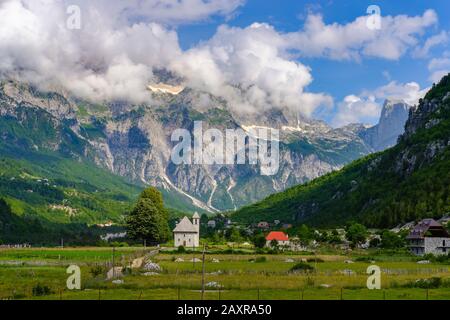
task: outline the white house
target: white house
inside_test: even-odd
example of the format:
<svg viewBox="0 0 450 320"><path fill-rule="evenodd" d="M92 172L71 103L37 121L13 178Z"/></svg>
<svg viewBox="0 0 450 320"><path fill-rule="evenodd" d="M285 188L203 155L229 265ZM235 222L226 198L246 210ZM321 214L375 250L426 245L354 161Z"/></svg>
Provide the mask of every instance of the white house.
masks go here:
<svg viewBox="0 0 450 320"><path fill-rule="evenodd" d="M215 220L211 220L207 222L207 226L210 228L213 228L213 230L216 226L216 222Z"/></svg>
<svg viewBox="0 0 450 320"><path fill-rule="evenodd" d="M450 251L450 236L446 229L439 223L432 219L424 219L417 224L411 231L407 238L411 252L417 255L421 255L430 253L435 255L446 254Z"/></svg>
<svg viewBox="0 0 450 320"><path fill-rule="evenodd" d="M173 231L174 237L174 246L177 247L183 246L187 248L192 247L199 247L200 229L200 217L196 211L192 218L192 222L186 216L178 223Z"/></svg>

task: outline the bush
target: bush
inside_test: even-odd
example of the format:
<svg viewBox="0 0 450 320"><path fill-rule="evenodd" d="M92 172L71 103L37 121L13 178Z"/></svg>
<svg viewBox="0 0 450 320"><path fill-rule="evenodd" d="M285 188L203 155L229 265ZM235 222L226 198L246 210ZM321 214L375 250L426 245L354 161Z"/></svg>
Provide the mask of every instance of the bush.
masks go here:
<svg viewBox="0 0 450 320"><path fill-rule="evenodd" d="M293 266L290 270L290 272L309 272L314 270L314 267L306 263L302 262L300 262Z"/></svg>
<svg viewBox="0 0 450 320"><path fill-rule="evenodd" d="M257 263L263 263L267 261L267 258L263 256L261 257L257 257L254 261Z"/></svg>
<svg viewBox="0 0 450 320"><path fill-rule="evenodd" d="M414 287L426 289L434 289L439 288L442 284L442 279L439 277L431 277L433 278L425 279L420 279L412 283L409 284L413 287Z"/></svg>
<svg viewBox="0 0 450 320"><path fill-rule="evenodd" d="M253 239L253 243L256 248L264 248L264 247L266 244L266 240L264 235L262 234L257 234Z"/></svg>
<svg viewBox="0 0 450 320"><path fill-rule="evenodd" d="M103 266L99 265L94 265L96 266L91 267L89 271L93 278L95 278L105 273L106 273L106 271Z"/></svg>
<svg viewBox="0 0 450 320"><path fill-rule="evenodd" d="M376 260L373 257L369 256L360 256L355 259L355 261L360 262L364 262L371 263L369 262Z"/></svg>
<svg viewBox="0 0 450 320"><path fill-rule="evenodd" d="M49 295L53 292L51 290L48 286L44 285L38 284L32 288L32 295L35 296L44 296Z"/></svg>
<svg viewBox="0 0 450 320"><path fill-rule="evenodd" d="M179 246L177 250L177 253L185 253L186 251L185 247L183 246Z"/></svg>
<svg viewBox="0 0 450 320"><path fill-rule="evenodd" d="M111 243L110 246L115 247L129 247L129 244L126 242L121 242L115 241Z"/></svg>

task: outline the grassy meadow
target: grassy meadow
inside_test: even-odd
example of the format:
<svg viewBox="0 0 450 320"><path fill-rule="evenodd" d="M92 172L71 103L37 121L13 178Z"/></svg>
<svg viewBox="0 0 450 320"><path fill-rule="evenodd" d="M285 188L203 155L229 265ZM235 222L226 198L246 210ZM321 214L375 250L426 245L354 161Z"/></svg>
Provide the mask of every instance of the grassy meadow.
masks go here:
<svg viewBox="0 0 450 320"><path fill-rule="evenodd" d="M450 265L441 263L417 264L417 257L399 254L391 255L378 253L368 256L366 252L354 253L346 255L337 253L311 255L303 254L285 254L269 255L253 254L250 249L248 254L206 254L205 263L205 299L267 300L276 299L296 300L337 299L353 300L364 299L412 299L416 300L435 299L450 300ZM144 274L144 270L127 268L120 285L106 279L105 273L112 267L112 248L33 248L31 249L0 249L0 299L88 299L92 300L105 299L169 299L192 300L201 299L202 267L200 252L179 254L172 252L161 252L148 258L148 254L154 249L132 248L114 248L114 261L116 266L130 267L133 260L145 256L163 269L157 274ZM73 290L66 289L67 266L76 263L81 269L82 290ZM373 264L379 266L382 272L381 281L381 290L368 290L366 286L367 276L366 271L368 266ZM315 269L308 272L291 272L290 269L298 262L306 263ZM439 278L437 285L417 285L419 279ZM36 286L46 287L44 292L36 293Z"/></svg>

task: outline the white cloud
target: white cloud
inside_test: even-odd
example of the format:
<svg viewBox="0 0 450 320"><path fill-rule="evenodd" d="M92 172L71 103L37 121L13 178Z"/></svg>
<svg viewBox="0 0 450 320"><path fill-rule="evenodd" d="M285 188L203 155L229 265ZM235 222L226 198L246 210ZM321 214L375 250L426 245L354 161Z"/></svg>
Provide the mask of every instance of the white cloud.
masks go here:
<svg viewBox="0 0 450 320"><path fill-rule="evenodd" d="M284 41L283 37L267 24L260 24L256 23L244 29L221 26L213 38L199 46L186 52L180 60L174 62L172 66L177 72L185 76L192 86L226 98L237 111L254 111L275 106L288 108L310 115L316 107L322 104L330 104L331 98L322 94L305 93L304 89L312 82L312 76L309 68L297 62L289 60L281 49Z"/></svg>
<svg viewBox="0 0 450 320"><path fill-rule="evenodd" d="M429 56L429 52L432 48L437 46L443 44L447 43L449 39L449 33L445 31L441 31L439 34L432 36L425 41L424 45L420 47L416 47L416 48L413 53L413 56L421 58Z"/></svg>
<svg viewBox="0 0 450 320"><path fill-rule="evenodd" d="M382 100L387 99L398 100L402 100L411 105L417 104L420 98L422 98L429 89L430 88L421 89L419 84L415 82L410 82L402 84L395 81L391 81L386 85L380 87L372 91L363 93L365 95L373 95L376 99L380 99Z"/></svg>
<svg viewBox="0 0 450 320"><path fill-rule="evenodd" d="M46 0L23 1L9 0L0 5L0 41L1 73L38 84L50 86L61 86L82 97L94 100L112 99L128 99L135 102L143 100L146 96L145 88L152 76L152 67L166 65L181 54L176 33L154 23L126 25L119 28L113 28L106 23L94 12L84 13L82 30L69 30L65 25L67 17L65 10L60 1Z"/></svg>
<svg viewBox="0 0 450 320"><path fill-rule="evenodd" d="M344 126L348 124L355 123L374 124L378 122L384 101L387 99L394 100L401 100L411 105L415 105L418 103L419 99L423 97L429 88L421 89L419 84L412 82L403 84L392 81L385 85L372 90L363 91L360 95L348 95L338 104L335 117L332 120L332 125L336 127Z"/></svg>
<svg viewBox="0 0 450 320"><path fill-rule="evenodd" d="M365 16L345 25L335 24L326 25L320 16L311 13L307 18L304 30L289 34L280 33L268 24L255 23L245 28L221 26L212 38L184 51L180 48L177 33L173 26L206 19L215 15L229 16L242 4L243 0L142 0L117 1L101 0L95 1L79 0L6 0L0 3L0 75L33 82L42 86L60 86L83 98L97 101L126 99L135 102L149 101L150 97L145 87L153 78L152 69L164 67L176 72L185 78L187 85L224 98L235 111L250 112L275 107L284 108L310 115L320 106L332 107L333 99L325 93L310 93L307 88L313 80L312 71L309 67L294 59L292 53L296 51L304 56L321 56L337 59L358 59L362 56L376 56L389 59L396 59L417 44L419 35L428 27L436 23L436 14L430 10L417 17L400 16L383 18L383 29L379 31L368 30ZM68 3L81 6L82 30L69 30L66 26ZM355 107L368 99L362 96L360 102L347 99Z"/></svg>
<svg viewBox="0 0 450 320"><path fill-rule="evenodd" d="M380 104L376 102L374 97L372 96L365 98L354 95L348 95L338 104L337 108L337 112L335 116L332 121L332 125L336 127L341 127L353 123L374 123L380 115L381 108Z"/></svg>
<svg viewBox="0 0 450 320"><path fill-rule="evenodd" d="M443 57L435 58L431 59L428 65L428 70L430 71L430 75L429 80L435 83L438 83L441 79L441 78L449 73L450 73L450 52L446 52L441 56Z"/></svg>
<svg viewBox="0 0 450 320"><path fill-rule="evenodd" d="M423 34L427 28L436 24L438 20L437 15L434 10L426 10L422 16L411 17L404 15L381 17L381 30L372 30L367 27L367 16L362 16L357 18L352 22L342 25L337 23L325 24L321 15L316 14L312 14L307 17L305 24L304 29L297 32L290 33L286 35L288 46L298 51L301 56L312 57L323 57L340 60L349 60L354 59L358 60L363 56L375 57L393 60L399 59L408 49L416 46L419 42L418 37Z"/></svg>

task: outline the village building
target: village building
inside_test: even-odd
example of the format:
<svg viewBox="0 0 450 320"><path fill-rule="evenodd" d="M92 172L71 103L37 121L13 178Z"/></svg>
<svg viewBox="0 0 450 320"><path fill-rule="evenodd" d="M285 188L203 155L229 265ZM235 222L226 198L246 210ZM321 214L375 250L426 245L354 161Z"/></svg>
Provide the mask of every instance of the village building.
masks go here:
<svg viewBox="0 0 450 320"><path fill-rule="evenodd" d="M211 220L207 222L207 223L208 228L214 228L212 229L216 228L216 222L215 220Z"/></svg>
<svg viewBox="0 0 450 320"><path fill-rule="evenodd" d="M446 229L439 223L432 219L425 219L421 221L412 229L407 237L409 243L409 247L412 253L418 255L422 255L431 253L436 255L447 254L450 250L450 236Z"/></svg>
<svg viewBox="0 0 450 320"><path fill-rule="evenodd" d="M277 241L278 246L289 246L290 244L289 238L288 235L283 232L277 231L271 231L266 237L266 245L267 247L271 247L272 246L272 242L273 240Z"/></svg>
<svg viewBox="0 0 450 320"><path fill-rule="evenodd" d="M200 231L200 217L196 211L192 218L192 222L186 216L178 223L173 231L174 237L174 246L177 247L183 246L188 248L191 247L199 247Z"/></svg>
<svg viewBox="0 0 450 320"><path fill-rule="evenodd" d="M270 226L268 222L264 221L262 221L257 224L257 228L262 229L269 229Z"/></svg>

